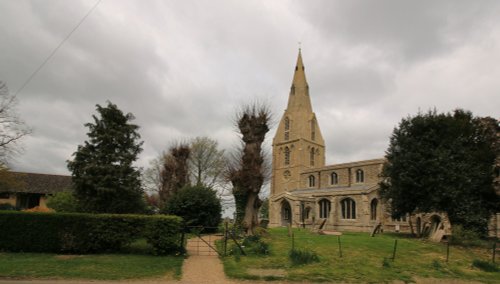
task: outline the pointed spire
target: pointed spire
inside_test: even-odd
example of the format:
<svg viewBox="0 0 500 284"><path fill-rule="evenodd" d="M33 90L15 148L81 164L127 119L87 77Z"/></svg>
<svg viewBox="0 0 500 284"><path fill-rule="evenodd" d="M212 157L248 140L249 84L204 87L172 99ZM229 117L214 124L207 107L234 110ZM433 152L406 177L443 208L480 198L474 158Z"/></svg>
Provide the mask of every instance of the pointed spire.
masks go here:
<svg viewBox="0 0 500 284"><path fill-rule="evenodd" d="M305 75L305 69L303 64L301 52L301 48L299 48L299 52L295 69L295 71L292 84L296 87L303 87L307 86L307 83Z"/></svg>
<svg viewBox="0 0 500 284"><path fill-rule="evenodd" d="M307 83L304 66L301 53L301 48L299 48L299 51L291 88L288 103L288 110L296 109L300 108L312 112L312 108L309 96L309 87Z"/></svg>

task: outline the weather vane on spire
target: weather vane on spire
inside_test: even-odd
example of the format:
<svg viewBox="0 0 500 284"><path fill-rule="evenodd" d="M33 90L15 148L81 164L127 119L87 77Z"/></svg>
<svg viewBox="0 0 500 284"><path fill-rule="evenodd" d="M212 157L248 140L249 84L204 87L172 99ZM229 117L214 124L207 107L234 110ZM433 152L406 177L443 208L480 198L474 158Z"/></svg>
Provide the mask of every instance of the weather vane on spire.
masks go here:
<svg viewBox="0 0 500 284"><path fill-rule="evenodd" d="M299 40L298 44L299 48L299 51L301 51L301 42Z"/></svg>

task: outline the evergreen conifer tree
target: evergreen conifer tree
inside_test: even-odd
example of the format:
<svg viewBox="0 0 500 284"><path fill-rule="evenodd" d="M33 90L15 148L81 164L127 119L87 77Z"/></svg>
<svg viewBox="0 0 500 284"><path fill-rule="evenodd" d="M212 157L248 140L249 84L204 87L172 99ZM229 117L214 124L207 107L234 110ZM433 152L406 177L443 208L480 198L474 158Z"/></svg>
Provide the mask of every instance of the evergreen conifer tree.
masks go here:
<svg viewBox="0 0 500 284"><path fill-rule="evenodd" d="M138 141L140 137L137 131L139 126L128 123L135 118L131 113L124 114L115 104L110 103L105 107L95 105L100 117L93 115L94 123L84 124L90 129L87 134L89 138L83 145L79 145L77 150L73 155L73 161L68 161L68 167L72 173L73 182L75 189L75 195L82 210L86 212L103 213L139 213L144 211L143 191L141 187L139 170L132 163L137 160L138 155L142 150L142 142Z"/></svg>

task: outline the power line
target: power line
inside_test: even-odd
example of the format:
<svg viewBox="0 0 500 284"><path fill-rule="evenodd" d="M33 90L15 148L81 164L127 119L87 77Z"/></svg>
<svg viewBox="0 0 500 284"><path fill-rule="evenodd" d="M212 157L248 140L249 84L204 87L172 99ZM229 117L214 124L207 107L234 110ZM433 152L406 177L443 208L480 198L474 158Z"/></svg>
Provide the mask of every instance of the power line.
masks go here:
<svg viewBox="0 0 500 284"><path fill-rule="evenodd" d="M98 0L84 16L78 23L68 34L59 44L49 55L35 70L27 79L22 85L16 92L14 95L15 96L21 92L24 88L35 76L43 67L55 54L59 49L70 37L80 26L85 20L93 11L99 5L102 0Z"/></svg>

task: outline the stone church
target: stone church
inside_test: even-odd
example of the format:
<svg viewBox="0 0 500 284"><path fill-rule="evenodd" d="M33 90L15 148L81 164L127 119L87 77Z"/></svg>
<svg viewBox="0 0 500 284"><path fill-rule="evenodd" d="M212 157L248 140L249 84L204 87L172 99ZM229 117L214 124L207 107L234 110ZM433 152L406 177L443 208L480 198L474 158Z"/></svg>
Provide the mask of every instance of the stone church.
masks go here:
<svg viewBox="0 0 500 284"><path fill-rule="evenodd" d="M384 158L329 165L325 165L325 143L316 117L312 107L302 56L299 50L287 107L281 119L272 144L272 173L269 214L269 226L274 227L291 225L295 227L315 227L324 222L324 229L342 231L371 231L377 224L381 224L383 230L409 232L412 228L419 232L432 234L439 230L445 235L452 233L450 226L445 214L420 214L393 219L379 196L379 176L384 162ZM500 217L498 214L492 218L490 233L499 235Z"/></svg>

